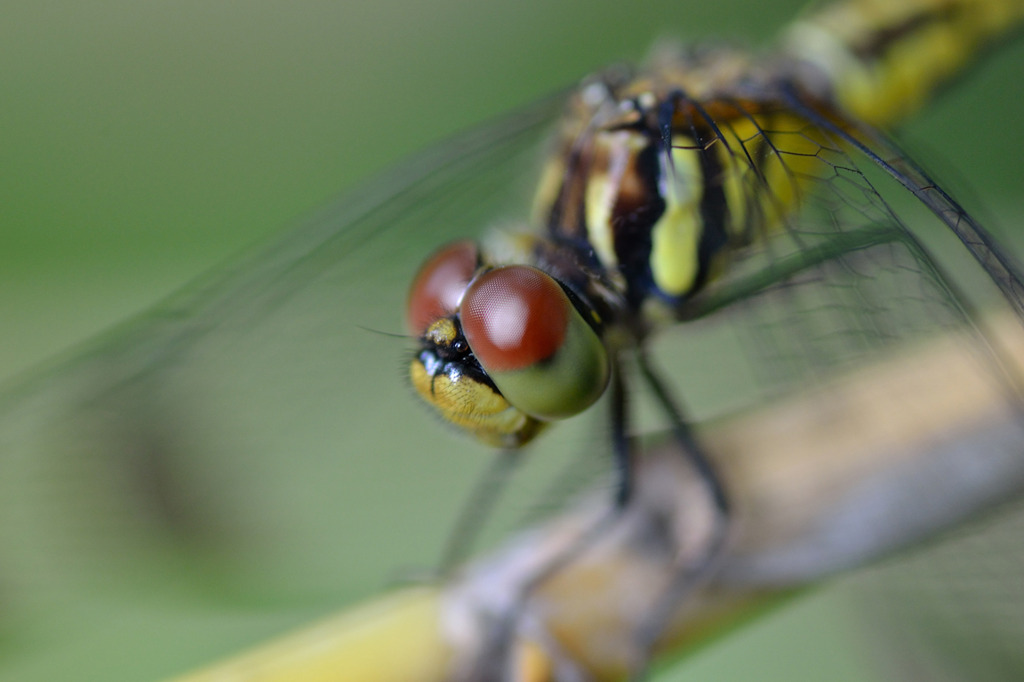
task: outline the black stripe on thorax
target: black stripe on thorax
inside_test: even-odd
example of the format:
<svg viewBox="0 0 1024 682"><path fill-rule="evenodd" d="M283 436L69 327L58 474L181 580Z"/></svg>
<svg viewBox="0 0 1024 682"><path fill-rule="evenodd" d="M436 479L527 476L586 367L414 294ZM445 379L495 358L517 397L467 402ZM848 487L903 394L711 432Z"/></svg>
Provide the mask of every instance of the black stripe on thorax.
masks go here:
<svg viewBox="0 0 1024 682"><path fill-rule="evenodd" d="M652 246L652 228L664 213L666 204L659 190L661 146L652 140L635 157L635 171L641 191L630 194L620 192L612 212L613 244L620 271L625 279L627 304L637 310L653 287L653 278L650 266Z"/></svg>
<svg viewBox="0 0 1024 682"><path fill-rule="evenodd" d="M707 280L712 259L728 242L728 224L730 212L724 188L726 170L718 153L718 146L723 142L717 141L707 145L698 141L699 166L701 171L703 192L699 204L699 209L702 228L697 254L698 262L698 271L690 293L694 293L703 287Z"/></svg>

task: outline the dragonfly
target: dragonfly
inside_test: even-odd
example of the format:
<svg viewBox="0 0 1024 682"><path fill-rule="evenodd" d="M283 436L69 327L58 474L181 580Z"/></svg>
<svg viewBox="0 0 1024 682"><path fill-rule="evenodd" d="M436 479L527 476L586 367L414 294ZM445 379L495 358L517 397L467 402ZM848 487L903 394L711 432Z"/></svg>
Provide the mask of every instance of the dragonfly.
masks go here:
<svg viewBox="0 0 1024 682"><path fill-rule="evenodd" d="M740 301L778 295L800 310L799 292L779 293L778 287L799 289L801 276L809 272L816 288L834 290L836 300L811 304L827 318L800 330L780 345L806 348L806 363L834 369L862 352L856 347L888 344L918 325L924 309L930 323L943 315L933 308L939 298L955 299L966 319L973 315L924 240L906 228L872 184L841 149L846 146L865 154L915 195L957 236L992 278L1019 317L1024 318L1024 273L958 205L869 126L897 120L951 73L951 58L982 26L1003 27L1017 7L938 4L885 9L867 4L837 5L793 26L780 54L757 61L727 48L701 47L656 55L644 71L608 71L584 82L571 97L537 192L531 231L504 230L496 243L456 242L435 253L416 275L408 305L408 327L421 341L409 373L417 392L445 418L483 441L513 454L550 425L588 409L610 385L610 439L617 467L615 508L629 507L635 458L629 439L629 394L623 381L627 351L705 485L712 516L700 557L682 562L661 599L651 604L652 622L638 627L638 649L651 651L682 600L691 595L727 544L729 505L727 489L644 350L658 318L692 321ZM753 250L764 259L745 280L734 275ZM867 324L849 323L848 295ZM485 648L481 666L491 668L499 656ZM900 279L920 264L916 283ZM483 504L467 511L476 520Z"/></svg>
<svg viewBox="0 0 1024 682"><path fill-rule="evenodd" d="M63 462L25 456L7 480L51 485L61 503L44 514L30 484L7 493L8 514L34 519L38 527L9 538L18 594L29 595L29 605L57 608L77 583L103 590L111 557L125 557L121 574L140 578L137 594L162 581L159 566L180 566L174 574L212 583L242 602L289 602L293 619L316 611L324 594L337 595L335 567L355 564L352 540L324 553L320 537L354 538L359 519L306 524L325 501L344 493L346 508L372 510L375 525L401 529L405 546L385 548L354 573L350 595L369 589L378 565L401 565L403 556L422 556L437 543L437 519L411 519L406 499L427 487L426 499L439 499L448 493L429 493L467 482L465 462L479 462L479 450L452 443L449 434L430 435L429 419L409 400L399 379L389 385L377 366L368 366L364 353L388 344L366 329L392 329L400 303L339 320L322 312L328 300L339 311L359 311L358 301L403 299L405 281L382 282L379 263L406 262L406 274L445 235L422 229L424 214L435 224L454 214L469 229L515 213L535 176L535 148L546 132L542 123L555 108L536 113L479 134L405 172L437 177L381 205L373 193L310 226L301 237L285 238L274 259L256 258L189 290L118 339L98 347L87 361L64 365L36 380L35 404L15 389L7 438L19 443L42 416L68 409L86 421L48 422L45 446L60 445L74 467L64 470ZM268 478L303 491L301 503L278 501L259 481ZM310 489L301 464L323 466L317 477L339 483ZM388 431L391 424L425 422L414 441ZM318 555L272 551L284 538L301 547L303 536ZM477 197L497 195L497 188L521 189L520 195L484 204ZM353 228L332 239L339 225L382 224L379 234ZM388 480L387 488L359 486L359 478ZM370 460L383 468L362 475L356 462ZM70 557L69 565L41 567L52 556ZM561 444L598 437L578 432L565 437ZM431 461L409 469L408 452ZM402 357L402 344L393 344L385 357ZM90 451L93 443L116 444L100 453ZM90 425L92 439L80 438L82 423ZM72 539L95 541L86 552ZM438 192L451 184L461 187L458 194ZM351 405L338 402L339 389L351 398ZM137 507L124 495L145 498ZM432 455L446 452L447 464ZM181 552L180 542L198 551ZM31 453L56 451L40 446ZM376 545L372 535L362 545Z"/></svg>

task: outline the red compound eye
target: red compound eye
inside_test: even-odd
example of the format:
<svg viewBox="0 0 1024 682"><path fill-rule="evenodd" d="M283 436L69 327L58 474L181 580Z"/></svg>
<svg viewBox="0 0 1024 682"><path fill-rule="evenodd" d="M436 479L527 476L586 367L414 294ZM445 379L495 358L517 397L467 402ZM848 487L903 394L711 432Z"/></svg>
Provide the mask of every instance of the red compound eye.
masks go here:
<svg viewBox="0 0 1024 682"><path fill-rule="evenodd" d="M487 372L507 372L526 368L549 359L559 351L565 341L572 306L566 295L554 279L541 271L527 266L507 266L490 271L476 278L466 290L460 308L460 318L464 334L475 356Z"/></svg>
<svg viewBox="0 0 1024 682"><path fill-rule="evenodd" d="M455 312L458 308L464 292L477 267L478 254L476 245L469 241L458 241L443 247L427 260L417 273L409 292L406 322L409 329L413 334L422 335L432 323Z"/></svg>

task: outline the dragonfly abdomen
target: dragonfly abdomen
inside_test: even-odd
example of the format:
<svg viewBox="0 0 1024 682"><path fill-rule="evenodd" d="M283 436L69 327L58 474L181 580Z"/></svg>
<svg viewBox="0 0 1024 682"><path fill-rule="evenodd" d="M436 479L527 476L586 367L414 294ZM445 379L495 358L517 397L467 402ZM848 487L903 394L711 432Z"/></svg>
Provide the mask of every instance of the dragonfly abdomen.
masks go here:
<svg viewBox="0 0 1024 682"><path fill-rule="evenodd" d="M1024 19L1024 3L1019 0L915 0L907 2L888 2L884 0L856 0L831 4L792 24L783 41L783 52L816 69L839 106L860 121L878 126L893 125L919 110L935 90L965 68L987 42L1003 37Z"/></svg>

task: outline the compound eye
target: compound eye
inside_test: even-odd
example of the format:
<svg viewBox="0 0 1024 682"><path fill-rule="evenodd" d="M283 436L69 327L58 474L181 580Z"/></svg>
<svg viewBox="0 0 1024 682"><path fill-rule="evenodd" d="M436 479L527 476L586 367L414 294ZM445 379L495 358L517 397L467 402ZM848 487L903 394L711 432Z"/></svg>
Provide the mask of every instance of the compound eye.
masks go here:
<svg viewBox="0 0 1024 682"><path fill-rule="evenodd" d="M555 280L541 271L527 266L508 266L489 271L476 278L466 290L460 312L460 318L467 340L480 363L490 372L524 369L552 357L564 343L571 304Z"/></svg>
<svg viewBox="0 0 1024 682"><path fill-rule="evenodd" d="M407 305L406 318L407 328L415 335L422 336L430 325L439 319L453 314L458 308L464 292L478 265L478 249L472 241L457 241L442 247L425 262L416 275L410 288Z"/></svg>
<svg viewBox="0 0 1024 682"><path fill-rule="evenodd" d="M581 411L598 399L607 384L609 373L607 354L600 339L579 313L559 284L543 271L527 266L509 266L491 270L474 279L466 290L460 306L460 319L464 335L474 355L493 382L510 403L527 414L545 420L565 418Z"/></svg>

